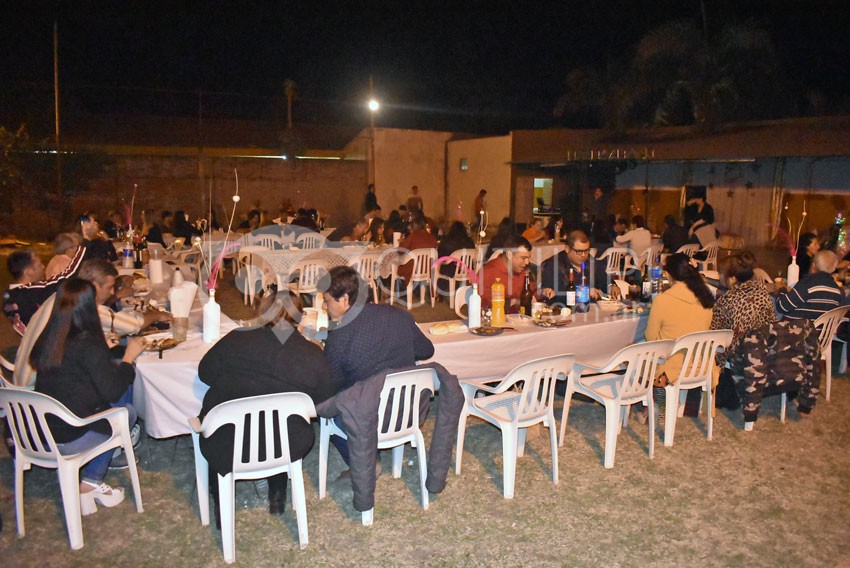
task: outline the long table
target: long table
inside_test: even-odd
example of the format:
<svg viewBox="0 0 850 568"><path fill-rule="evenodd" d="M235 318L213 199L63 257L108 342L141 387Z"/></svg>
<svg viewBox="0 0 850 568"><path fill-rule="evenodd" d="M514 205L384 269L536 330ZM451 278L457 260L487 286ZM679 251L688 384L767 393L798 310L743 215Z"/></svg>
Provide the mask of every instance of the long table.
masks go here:
<svg viewBox="0 0 850 568"><path fill-rule="evenodd" d="M540 328L528 319L510 316L507 325L514 327L517 331L507 330L497 336L477 336L465 331L441 335L431 335L428 330L438 322L418 324L435 346L435 354L429 361L438 362L461 379L476 379L503 376L516 366L537 358L563 354L574 353L582 362L601 363L620 349L644 338L646 323L646 314L607 314L599 310L594 309L587 314L574 314L572 322L564 327Z"/></svg>
<svg viewBox="0 0 850 568"><path fill-rule="evenodd" d="M197 300L190 314L187 340L176 347L162 352L161 360L158 352L144 352L136 361L137 377L133 390L133 403L139 415L144 421L146 433L153 438L165 438L190 433L188 419L199 414L203 397L209 387L198 379L198 364L211 346L202 341L202 308ZM221 318L221 336L236 328L238 324L222 313ZM163 336L171 336L169 331Z"/></svg>

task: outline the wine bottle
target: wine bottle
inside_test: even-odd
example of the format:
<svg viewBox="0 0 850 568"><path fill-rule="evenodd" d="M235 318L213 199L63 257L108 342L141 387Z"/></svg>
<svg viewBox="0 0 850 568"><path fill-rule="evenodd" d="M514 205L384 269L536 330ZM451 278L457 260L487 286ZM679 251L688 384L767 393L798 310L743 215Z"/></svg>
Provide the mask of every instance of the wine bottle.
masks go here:
<svg viewBox="0 0 850 568"><path fill-rule="evenodd" d="M569 307L571 311L575 311L576 301L576 289L574 279L574 270L571 265L569 268L569 276L568 281L566 285L566 303L567 307Z"/></svg>

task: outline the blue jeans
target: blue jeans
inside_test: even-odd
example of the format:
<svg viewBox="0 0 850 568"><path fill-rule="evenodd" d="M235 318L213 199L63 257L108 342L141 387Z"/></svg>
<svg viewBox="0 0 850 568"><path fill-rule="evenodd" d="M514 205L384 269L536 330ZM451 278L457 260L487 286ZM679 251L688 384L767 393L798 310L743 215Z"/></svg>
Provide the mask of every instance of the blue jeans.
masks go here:
<svg viewBox="0 0 850 568"><path fill-rule="evenodd" d="M108 470L114 450L112 449L97 456L84 465L81 471L81 480L97 485L102 482ZM64 444L57 444L60 453L69 454L81 452L93 447L109 439L110 435L90 430L79 438ZM129 424L131 428L136 422L137 414L132 404L132 384L117 402L110 404L113 408L125 406L129 413Z"/></svg>

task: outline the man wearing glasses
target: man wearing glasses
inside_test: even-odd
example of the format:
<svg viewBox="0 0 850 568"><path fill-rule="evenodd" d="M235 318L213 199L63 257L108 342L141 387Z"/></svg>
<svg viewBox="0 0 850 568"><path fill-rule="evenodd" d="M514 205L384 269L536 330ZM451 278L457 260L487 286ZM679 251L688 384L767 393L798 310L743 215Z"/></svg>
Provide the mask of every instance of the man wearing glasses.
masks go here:
<svg viewBox="0 0 850 568"><path fill-rule="evenodd" d="M542 287L554 289L555 295L551 301L566 304L566 292L572 270L574 283L577 287L581 282L582 268L583 264L587 275L587 282L590 287L589 292L590 300L598 300L601 295L601 291L607 288L607 277L604 264L598 262L590 256L590 241L586 233L581 230L573 230L568 234L563 251L543 262L540 270Z"/></svg>

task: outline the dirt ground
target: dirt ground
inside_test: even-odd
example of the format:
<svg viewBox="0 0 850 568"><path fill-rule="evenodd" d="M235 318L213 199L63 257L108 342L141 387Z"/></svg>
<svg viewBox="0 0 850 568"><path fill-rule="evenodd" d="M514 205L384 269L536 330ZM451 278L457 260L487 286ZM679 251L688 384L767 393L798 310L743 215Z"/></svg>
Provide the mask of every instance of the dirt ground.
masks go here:
<svg viewBox="0 0 850 568"><path fill-rule="evenodd" d="M530 434L525 458L518 461L515 499L502 498L502 451L499 430L469 418L462 475L450 474L444 492L430 496L430 508L421 509L415 453L408 448L402 480L390 477L391 454L383 451L383 474L377 481L374 527L361 526L348 480L329 481L329 497L318 501L318 455L315 449L304 461L310 545L299 551L295 518L289 503L282 518L268 515L263 483L241 482L237 490L236 563L255 566L850 566L850 491L850 380L844 375L834 377L831 403L820 400L811 416L803 418L791 407L785 424L778 423L779 398L768 398L753 432L743 432L741 412L718 411L712 442L706 441L703 419L680 418L674 447L665 448L657 431L655 459L648 459L647 428L633 421L619 435L615 469L603 469L604 410L596 404L573 401L565 446L559 449L559 483L553 485L547 432L539 428ZM82 519L86 546L78 552L69 550L56 472L37 468L25 474L26 537L15 536L12 460L0 449L0 509L5 525L0 537L0 557L6 566L223 566L219 532L199 523L191 439L183 436L165 440L144 439L138 454L145 512L135 513L126 472L109 472L106 482L128 488L126 503ZM225 311L238 319L242 310L234 289L220 294ZM419 321L446 319L450 313L445 305L415 311ZM334 480L343 468L342 460L331 450L328 480ZM423 427L428 444L433 427L433 417Z"/></svg>

